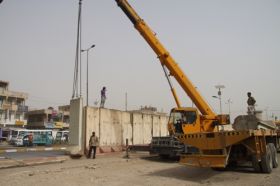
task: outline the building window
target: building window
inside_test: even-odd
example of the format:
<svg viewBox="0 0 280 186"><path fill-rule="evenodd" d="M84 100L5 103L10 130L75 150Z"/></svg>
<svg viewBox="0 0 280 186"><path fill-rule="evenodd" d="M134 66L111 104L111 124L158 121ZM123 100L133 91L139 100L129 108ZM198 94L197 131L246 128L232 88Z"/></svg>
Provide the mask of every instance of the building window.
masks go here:
<svg viewBox="0 0 280 186"><path fill-rule="evenodd" d="M9 111L5 110L4 112L5 118L4 117L5 120L8 119L8 113L7 112Z"/></svg>
<svg viewBox="0 0 280 186"><path fill-rule="evenodd" d="M16 120L20 120L20 114L18 112L15 117Z"/></svg>
<svg viewBox="0 0 280 186"><path fill-rule="evenodd" d="M11 121L12 117L12 112L9 112L9 121Z"/></svg>

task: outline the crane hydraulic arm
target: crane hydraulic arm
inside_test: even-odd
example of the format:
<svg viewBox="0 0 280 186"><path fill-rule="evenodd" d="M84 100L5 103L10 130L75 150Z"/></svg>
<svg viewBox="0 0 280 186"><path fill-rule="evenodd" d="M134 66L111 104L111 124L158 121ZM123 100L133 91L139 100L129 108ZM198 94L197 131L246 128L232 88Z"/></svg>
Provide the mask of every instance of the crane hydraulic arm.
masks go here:
<svg viewBox="0 0 280 186"><path fill-rule="evenodd" d="M149 27L144 21L145 20L141 19L133 9L126 0L116 0L116 1L120 7L128 17L134 25L135 27L140 33L157 55L163 65L167 67L170 72L170 75L174 76L175 78L191 99L203 115L207 115L213 118L216 117L214 113L198 92L195 87L180 68L176 63L175 61L169 53L164 47Z"/></svg>
<svg viewBox="0 0 280 186"><path fill-rule="evenodd" d="M117 3L133 24L134 26L139 32L154 51L159 59L162 65L166 67L169 71L170 75L174 77L199 110L201 114L201 117L198 122L196 127L190 130L190 132L209 131L213 131L215 126L214 123L216 120L216 124L224 124L222 119L214 113L210 107L200 94L195 87L181 69L169 53L161 43L146 23L138 15L135 11L126 0L116 0ZM176 97L174 95L175 99L176 101Z"/></svg>
<svg viewBox="0 0 280 186"><path fill-rule="evenodd" d="M279 138L276 130L250 127L251 125L258 126L260 122L255 120L256 116L250 115L240 116L234 121L238 124L248 127L248 129L225 131L219 131L218 125L230 123L228 115L216 115L212 110L180 68L149 27L137 14L132 7L128 4L127 0L115 0L119 6L128 17L143 37L155 52L159 59L166 75L168 70L170 75L174 77L186 93L191 99L197 108L181 107L177 99L176 103L178 107L171 110L168 126L171 137L175 134L175 139L184 144L184 150L180 149L180 164L203 167L224 168L231 163L243 162L247 160L251 161L254 169L259 172L260 170L265 173L269 173L278 166L277 160L276 147L279 147ZM169 81L173 95L176 101L177 97L172 87ZM169 142L173 142L169 138ZM238 118L240 118L239 123Z"/></svg>

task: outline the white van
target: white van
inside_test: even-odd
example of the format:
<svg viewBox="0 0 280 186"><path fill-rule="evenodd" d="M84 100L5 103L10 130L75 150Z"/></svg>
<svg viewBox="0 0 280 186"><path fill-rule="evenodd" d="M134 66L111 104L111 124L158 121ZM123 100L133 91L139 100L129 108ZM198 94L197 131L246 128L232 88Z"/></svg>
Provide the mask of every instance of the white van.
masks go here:
<svg viewBox="0 0 280 186"><path fill-rule="evenodd" d="M69 131L67 130L63 130L65 131L57 131L55 139L55 143L62 144L67 144L69 140Z"/></svg>

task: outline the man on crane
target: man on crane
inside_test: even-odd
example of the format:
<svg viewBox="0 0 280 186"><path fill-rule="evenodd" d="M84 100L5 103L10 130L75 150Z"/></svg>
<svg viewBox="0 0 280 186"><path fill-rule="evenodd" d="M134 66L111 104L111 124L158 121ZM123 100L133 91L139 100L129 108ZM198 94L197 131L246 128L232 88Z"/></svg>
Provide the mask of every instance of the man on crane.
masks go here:
<svg viewBox="0 0 280 186"><path fill-rule="evenodd" d="M248 92L247 94L248 98L247 102L248 106L248 113L249 115L253 115L255 111L255 106L256 100L251 96L251 92Z"/></svg>

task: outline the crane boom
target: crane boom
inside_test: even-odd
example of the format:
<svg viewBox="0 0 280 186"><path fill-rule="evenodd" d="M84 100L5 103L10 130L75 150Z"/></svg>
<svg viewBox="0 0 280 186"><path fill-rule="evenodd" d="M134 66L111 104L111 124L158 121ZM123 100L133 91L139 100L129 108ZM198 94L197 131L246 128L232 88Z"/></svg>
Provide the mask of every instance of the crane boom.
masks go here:
<svg viewBox="0 0 280 186"><path fill-rule="evenodd" d="M209 119L215 119L216 115L207 103L200 94L192 83L184 73L169 53L161 43L146 23L138 15L126 0L116 0L118 5L123 11L134 25L134 26L140 33L154 51L158 57L162 65L166 66L170 73L177 81L181 86L199 110L203 116Z"/></svg>
<svg viewBox="0 0 280 186"><path fill-rule="evenodd" d="M232 162L243 162L247 160L251 161L254 169L259 172L260 170L265 173L269 173L278 166L277 162L276 147L279 147L277 134L275 130L259 128L260 121L255 120L256 116L252 115L238 116L235 121L235 125L242 125L242 130L220 131L219 125L229 124L229 115L216 115L209 106L169 53L164 47L149 27L136 13L126 0L115 0L119 6L124 12L157 55L160 61L169 82L172 92L177 104L177 108L172 108L168 124L168 129L171 136L175 136L175 139L184 144L184 148L183 153L180 153L180 164L204 167L224 168ZM181 107L168 76L166 69L168 69L171 76L173 76L191 99L197 108L187 107ZM258 127L249 127L253 125Z"/></svg>

